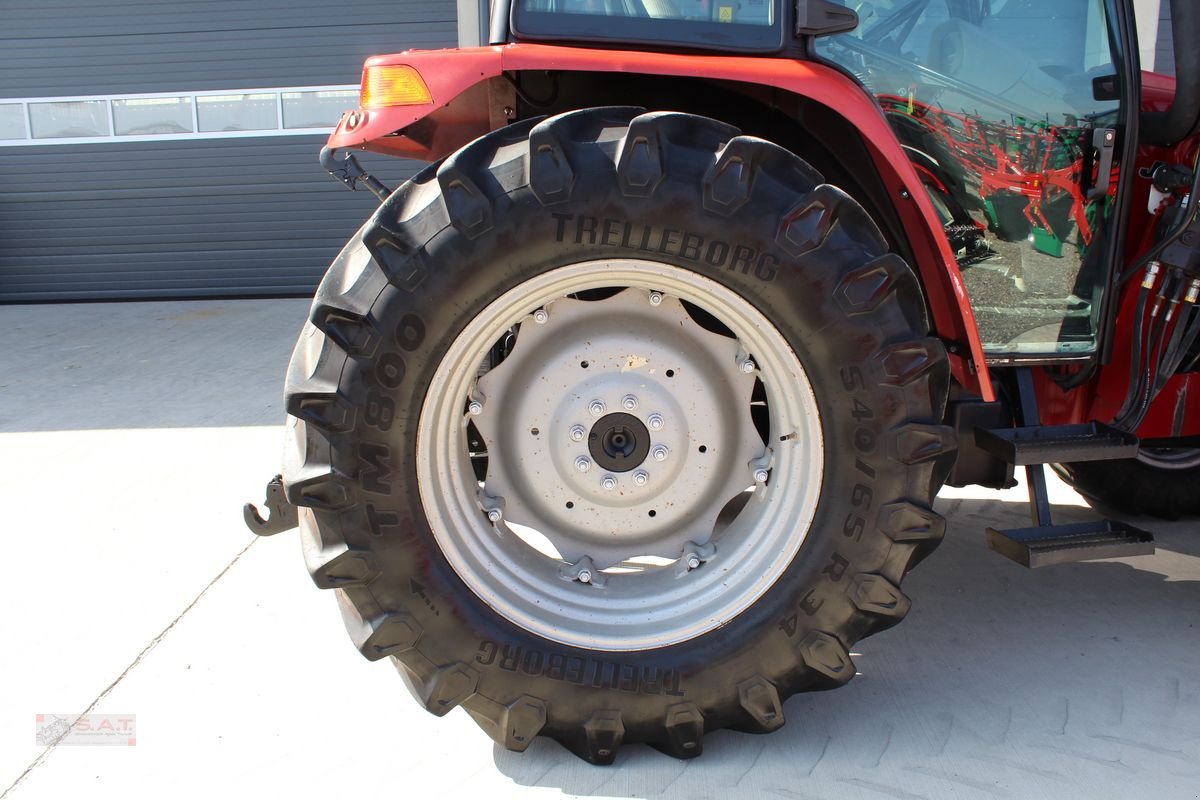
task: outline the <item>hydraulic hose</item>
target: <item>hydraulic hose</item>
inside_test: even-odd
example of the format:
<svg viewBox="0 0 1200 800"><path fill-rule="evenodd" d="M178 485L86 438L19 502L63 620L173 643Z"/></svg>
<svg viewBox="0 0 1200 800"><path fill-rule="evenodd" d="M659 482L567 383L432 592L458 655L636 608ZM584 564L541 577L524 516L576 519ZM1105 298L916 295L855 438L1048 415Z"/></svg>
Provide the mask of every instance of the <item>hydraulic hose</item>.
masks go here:
<svg viewBox="0 0 1200 800"><path fill-rule="evenodd" d="M1167 313L1172 314L1178 311L1178 321L1171 330L1171 335L1163 354L1153 387L1152 395L1157 395L1162 389L1173 374L1188 351L1188 344L1192 336L1194 300L1185 298L1181 306L1180 301L1175 300ZM1181 292L1185 285L1188 298L1192 297L1197 291L1195 287L1200 285L1200 281L1193 281L1190 287L1185 283L1181 285Z"/></svg>
<svg viewBox="0 0 1200 800"><path fill-rule="evenodd" d="M1171 0L1170 7L1172 35L1176 65L1176 92L1170 108L1165 112L1146 112L1142 114L1139 127L1144 142L1168 147L1186 138L1195 130L1200 119L1200 49L1195 45L1200 34L1200 4L1193 0Z"/></svg>
<svg viewBox="0 0 1200 800"><path fill-rule="evenodd" d="M1171 276L1164 280L1151 315L1151 329L1148 339L1149 348L1146 354L1145 370L1139 388L1139 397L1129 419L1125 420L1126 429L1132 431L1137 429L1143 421L1151 403L1157 393L1156 385L1165 360L1164 340L1173 317L1173 313L1186 289L1186 283ZM1169 304L1166 311L1160 314L1164 300Z"/></svg>
<svg viewBox="0 0 1200 800"><path fill-rule="evenodd" d="M1155 284L1160 267L1159 262L1152 262L1147 268L1138 297L1134 319L1133 334L1131 338L1130 373L1126 399L1116 416L1116 421L1121 421L1130 410L1137 396L1138 378L1142 371L1142 341L1145 329L1145 313L1149 295Z"/></svg>

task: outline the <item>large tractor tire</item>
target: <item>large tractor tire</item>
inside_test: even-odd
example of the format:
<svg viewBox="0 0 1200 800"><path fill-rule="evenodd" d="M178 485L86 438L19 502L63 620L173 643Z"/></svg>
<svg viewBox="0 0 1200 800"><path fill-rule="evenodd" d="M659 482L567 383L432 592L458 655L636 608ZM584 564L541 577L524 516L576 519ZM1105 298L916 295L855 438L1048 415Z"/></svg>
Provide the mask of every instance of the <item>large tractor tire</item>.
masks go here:
<svg viewBox="0 0 1200 800"><path fill-rule="evenodd" d="M523 751L537 735L552 737L592 763L611 763L620 744L641 741L682 759L700 754L704 732L726 727L765 733L784 724L783 702L795 692L839 686L856 674L849 650L857 640L896 623L911 607L900 580L943 537L944 520L930 508L954 456L954 432L941 424L950 379L943 345L930 335L920 286L862 208L793 154L708 118L602 107L514 124L470 144L397 190L345 248L322 283L291 363L286 389L292 437L285 479L289 499L300 508L306 562L318 586L335 590L353 640L367 659L392 659L420 704L438 716L461 704L501 746Z"/></svg>
<svg viewBox="0 0 1200 800"><path fill-rule="evenodd" d="M1173 520L1181 517L1200 516L1200 448L1174 448L1168 449L1144 448L1136 458L1114 461L1086 462L1056 465L1056 471L1092 504L1134 516L1146 515Z"/></svg>

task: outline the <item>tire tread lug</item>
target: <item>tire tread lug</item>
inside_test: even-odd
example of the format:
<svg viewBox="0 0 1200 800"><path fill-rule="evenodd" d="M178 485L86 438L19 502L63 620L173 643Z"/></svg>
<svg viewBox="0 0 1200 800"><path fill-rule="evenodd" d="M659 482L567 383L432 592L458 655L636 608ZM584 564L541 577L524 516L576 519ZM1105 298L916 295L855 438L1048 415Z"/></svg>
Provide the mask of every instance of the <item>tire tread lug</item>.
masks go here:
<svg viewBox="0 0 1200 800"><path fill-rule="evenodd" d="M620 710L602 709L594 712L582 726L583 738L581 750L576 751L586 760L597 765L612 765L625 734L625 728Z"/></svg>
<svg viewBox="0 0 1200 800"><path fill-rule="evenodd" d="M665 739L653 742L654 746L661 751L676 758L685 759L697 757L703 752L704 716L695 703L676 703L667 708L664 726L666 733Z"/></svg>
<svg viewBox="0 0 1200 800"><path fill-rule="evenodd" d="M892 623L897 622L907 614L911 607L911 601L898 586L883 576L875 574L861 574L856 576L849 589L851 600L860 611L889 619Z"/></svg>
<svg viewBox="0 0 1200 800"><path fill-rule="evenodd" d="M785 722L780 695L774 684L760 674L739 683L737 687L739 704L748 717L753 730L763 733L773 731L783 726Z"/></svg>
<svg viewBox="0 0 1200 800"><path fill-rule="evenodd" d="M802 658L807 666L839 685L846 683L854 677L855 667L848 651L839 639L831 634L820 631L811 631L801 642L799 648Z"/></svg>
<svg viewBox="0 0 1200 800"><path fill-rule="evenodd" d="M352 595L347 590L339 588L335 592L347 631L358 650L369 660L374 661L403 653L415 647L423 633L422 627L410 615L398 612L387 613L368 618L361 613L355 603Z"/></svg>

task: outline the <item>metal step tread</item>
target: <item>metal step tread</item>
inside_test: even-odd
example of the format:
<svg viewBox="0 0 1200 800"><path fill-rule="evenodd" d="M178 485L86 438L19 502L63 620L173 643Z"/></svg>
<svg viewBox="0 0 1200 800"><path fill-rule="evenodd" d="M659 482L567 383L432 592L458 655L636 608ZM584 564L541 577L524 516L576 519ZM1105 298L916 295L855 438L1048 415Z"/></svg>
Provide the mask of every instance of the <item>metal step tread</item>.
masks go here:
<svg viewBox="0 0 1200 800"><path fill-rule="evenodd" d="M1098 520L1082 523L1004 530L987 528L987 538L989 548L1020 564L1031 568L1096 559L1149 555L1155 552L1153 534L1123 523L1111 520Z"/></svg>
<svg viewBox="0 0 1200 800"><path fill-rule="evenodd" d="M1132 458L1137 455L1139 442L1135 435L1098 422L1091 422L1082 424L994 429L975 428L976 445L1005 462L1019 466L1054 463L1110 460Z"/></svg>

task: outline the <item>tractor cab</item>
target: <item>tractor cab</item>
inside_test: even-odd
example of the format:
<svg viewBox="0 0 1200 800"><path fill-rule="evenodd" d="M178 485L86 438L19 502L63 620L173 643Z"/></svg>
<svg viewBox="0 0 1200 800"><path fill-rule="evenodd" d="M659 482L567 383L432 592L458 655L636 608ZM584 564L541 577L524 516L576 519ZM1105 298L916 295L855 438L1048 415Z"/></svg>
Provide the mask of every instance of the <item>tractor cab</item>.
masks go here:
<svg viewBox="0 0 1200 800"><path fill-rule="evenodd" d="M852 72L877 98L937 207L969 291L985 349L992 355L1087 356L1097 349L1106 280L1116 242L1111 221L1120 178L1114 159L1130 105L1117 23L1101 0L1004 0L998 2L950 0L862 3L858 29L818 41L816 52Z"/></svg>

